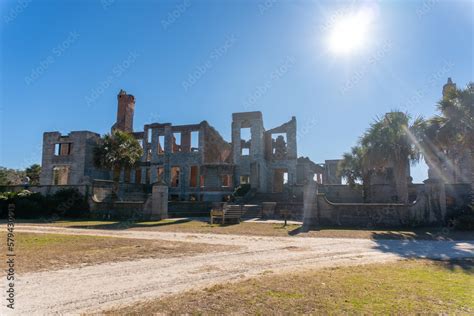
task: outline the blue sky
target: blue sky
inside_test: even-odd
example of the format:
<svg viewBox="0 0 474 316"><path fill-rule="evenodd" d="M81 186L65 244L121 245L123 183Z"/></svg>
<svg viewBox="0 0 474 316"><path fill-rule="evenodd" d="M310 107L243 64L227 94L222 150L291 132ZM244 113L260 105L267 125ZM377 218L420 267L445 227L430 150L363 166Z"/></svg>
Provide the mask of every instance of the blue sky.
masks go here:
<svg viewBox="0 0 474 316"><path fill-rule="evenodd" d="M324 1L216 1L129 1L125 0L63 1L16 0L0 2L1 64L1 106L0 165L15 168L22 168L41 161L42 132L55 130L65 133L75 130L91 130L102 134L108 132L116 117L116 94L122 88L136 97L135 130L142 129L144 124L153 122L194 123L206 120L220 131L224 138L230 142L231 113L252 110L262 110L267 130L296 116L298 121L298 153L319 162L339 157L353 145L375 117L393 109L401 109L414 115L432 116L447 77L451 77L461 87L473 79L473 1L374 1L352 2ZM368 7L373 14L366 33L363 47L346 54L335 53L329 49L328 38L336 22ZM411 170L415 181L422 181L426 176L426 167L420 166Z"/></svg>

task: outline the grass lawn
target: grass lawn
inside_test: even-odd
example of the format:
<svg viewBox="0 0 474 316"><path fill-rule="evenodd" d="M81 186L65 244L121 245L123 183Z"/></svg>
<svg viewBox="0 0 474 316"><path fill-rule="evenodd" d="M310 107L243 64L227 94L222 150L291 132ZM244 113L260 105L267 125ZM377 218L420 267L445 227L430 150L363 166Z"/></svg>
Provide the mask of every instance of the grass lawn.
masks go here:
<svg viewBox="0 0 474 316"><path fill-rule="evenodd" d="M398 314L415 313L445 313L468 314L474 313L474 261L446 262L412 260L383 264L336 268L278 275L274 275L270 272L260 277L234 283L218 285L202 290L193 291L156 300L148 301L122 308L108 311L109 314L127 314L138 315L155 313L166 314L253 314L267 315L278 314L358 313L379 314L394 313Z"/></svg>
<svg viewBox="0 0 474 316"><path fill-rule="evenodd" d="M229 250L227 246L201 244L158 240L146 240L108 237L49 234L17 233L15 235L16 272L21 273L48 270L54 270L69 267L75 267L108 262L113 262L146 258L158 258L184 256L188 256L205 252ZM6 234L1 234L2 241L6 239ZM4 270L0 274L5 274Z"/></svg>
<svg viewBox="0 0 474 316"><path fill-rule="evenodd" d="M117 221L96 221L92 220L66 221L56 221L52 223L40 223L43 225L47 225L76 228L101 229L127 229L172 232L205 233L230 234L261 236L275 236L286 237L290 236L309 237L357 238L384 239L398 239L451 240L474 240L474 231L461 231L449 230L433 227L426 228L385 230L328 228L303 232L300 226L292 224L285 227L281 224L244 222L234 225L211 225L206 221L186 219L177 220L171 219L166 220L137 222ZM32 224L41 224L37 222Z"/></svg>

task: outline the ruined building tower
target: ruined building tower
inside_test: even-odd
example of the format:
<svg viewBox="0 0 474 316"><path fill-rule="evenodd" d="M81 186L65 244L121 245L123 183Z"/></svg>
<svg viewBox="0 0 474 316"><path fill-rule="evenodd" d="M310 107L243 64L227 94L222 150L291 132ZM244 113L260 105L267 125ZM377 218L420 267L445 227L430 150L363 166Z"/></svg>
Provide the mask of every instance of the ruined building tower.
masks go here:
<svg viewBox="0 0 474 316"><path fill-rule="evenodd" d="M112 127L112 131L117 130L125 131L129 132L133 132L133 120L135 104L135 99L133 95L128 95L125 90L120 90L120 91L117 97L118 102L117 117L116 123Z"/></svg>
<svg viewBox="0 0 474 316"><path fill-rule="evenodd" d="M456 84L451 81L453 80L449 77L446 84L443 87L442 94L444 99L445 98L447 97L449 92L455 90L456 90Z"/></svg>

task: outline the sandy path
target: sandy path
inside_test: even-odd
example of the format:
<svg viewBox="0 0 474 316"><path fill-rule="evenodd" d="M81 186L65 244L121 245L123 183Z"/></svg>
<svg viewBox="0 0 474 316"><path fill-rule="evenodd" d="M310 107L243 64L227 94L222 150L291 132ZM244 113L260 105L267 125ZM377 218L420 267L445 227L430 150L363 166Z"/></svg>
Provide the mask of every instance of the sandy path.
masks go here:
<svg viewBox="0 0 474 316"><path fill-rule="evenodd" d="M83 312L92 312L120 305L126 305L140 300L153 298L220 283L258 275L266 271L280 272L300 269L384 262L408 257L446 259L451 258L474 257L474 241L412 241L386 240L375 241L364 239L274 237L258 237L212 234L175 233L142 231L124 231L94 230L18 225L15 232L52 233L107 236L161 240L167 240L243 246L237 250L226 252L210 253L184 258L148 259L103 264L92 266L18 275L15 287L17 291L15 314L47 314L56 313L77 314ZM5 307L3 294L0 315L9 312ZM5 280L0 291L5 294Z"/></svg>

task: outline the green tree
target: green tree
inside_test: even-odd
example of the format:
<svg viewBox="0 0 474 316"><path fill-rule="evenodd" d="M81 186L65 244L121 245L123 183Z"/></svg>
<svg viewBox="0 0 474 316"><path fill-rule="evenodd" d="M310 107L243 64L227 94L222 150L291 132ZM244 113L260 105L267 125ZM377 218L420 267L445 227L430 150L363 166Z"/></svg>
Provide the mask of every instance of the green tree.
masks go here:
<svg viewBox="0 0 474 316"><path fill-rule="evenodd" d="M116 194L118 187L120 170L134 167L143 155L143 151L137 139L130 133L118 130L115 130L113 133L104 135L101 140L99 145L94 149L94 162L97 167L105 169L111 170L113 174L114 188Z"/></svg>
<svg viewBox="0 0 474 316"><path fill-rule="evenodd" d="M416 136L419 132L420 125L424 122L422 118L418 118L410 125L411 118L408 114L398 111L392 111L375 120L361 138L358 146L354 147L350 153L344 154L343 159L339 167L340 174L345 177L350 185L354 185L357 182L362 182L364 189L364 195L367 201L369 198L369 189L371 176L379 172L385 172L389 166L393 169L393 173L397 196L399 202L404 203L408 201L408 175L409 162L415 163L419 161L421 155L417 145Z"/></svg>
<svg viewBox="0 0 474 316"><path fill-rule="evenodd" d="M338 175L342 177L346 180L348 185L352 187L362 186L364 198L364 201L368 202L370 200L369 193L370 179L372 171L367 163L366 149L359 145L351 148L351 152L344 153L341 161L338 166Z"/></svg>
<svg viewBox="0 0 474 316"><path fill-rule="evenodd" d="M442 100L438 102L437 107L441 115L434 118L439 127L436 137L439 145L445 150L452 150L462 152L465 150L474 150L474 83L470 83L465 89L449 89Z"/></svg>
<svg viewBox="0 0 474 316"><path fill-rule="evenodd" d="M474 83L469 83L465 89L457 89L453 86L448 88L442 99L438 102L437 107L439 114L426 121L423 127L423 133L420 133L419 137L424 157L430 168L430 173L435 172L430 176L439 177L446 180L458 181L461 179L451 178L456 175L455 168L460 168L462 173L466 166L462 166L461 161L466 159L471 161L471 186L474 180ZM474 191L472 194L474 200ZM469 177L469 175L463 175Z"/></svg>
<svg viewBox="0 0 474 316"><path fill-rule="evenodd" d="M26 176L29 177L31 186L32 185L39 185L39 182L41 170L41 166L38 164L34 164L29 167L25 169Z"/></svg>
<svg viewBox="0 0 474 316"><path fill-rule="evenodd" d="M25 172L20 170L6 168L4 167L0 167L0 185L20 185L22 184L22 180L25 176Z"/></svg>

